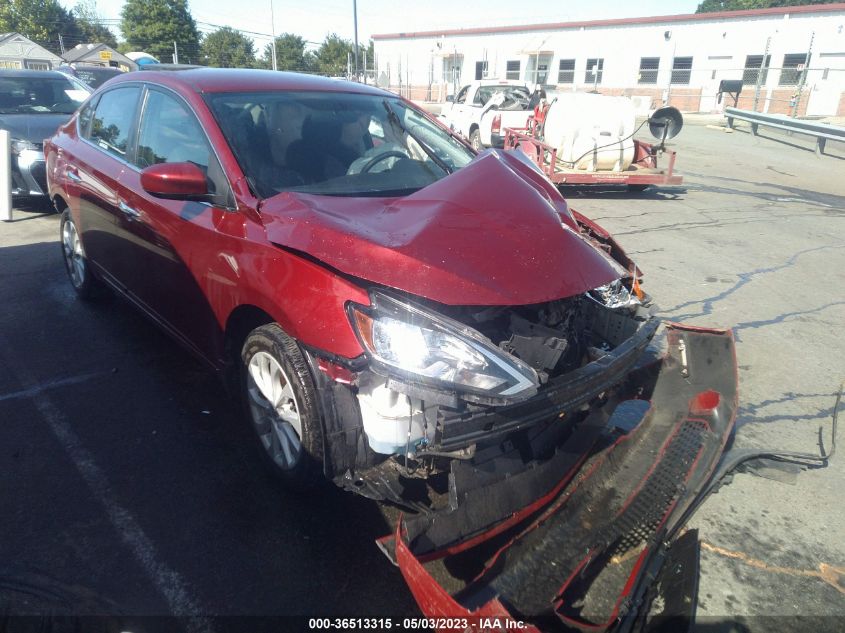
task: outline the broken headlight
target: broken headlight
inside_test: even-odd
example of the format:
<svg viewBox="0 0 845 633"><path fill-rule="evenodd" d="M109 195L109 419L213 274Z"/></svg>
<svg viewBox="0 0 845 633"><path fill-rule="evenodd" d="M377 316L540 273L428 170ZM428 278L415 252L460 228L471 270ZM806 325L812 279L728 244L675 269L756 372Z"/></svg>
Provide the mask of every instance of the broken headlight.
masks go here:
<svg viewBox="0 0 845 633"><path fill-rule="evenodd" d="M381 293L372 293L370 307L353 304L349 305L349 316L361 343L376 367L405 380L426 383L449 390L467 391L490 397L512 398L533 395L539 383L538 377L534 369L517 359L504 353L478 332L446 317L432 313L420 307Z"/></svg>

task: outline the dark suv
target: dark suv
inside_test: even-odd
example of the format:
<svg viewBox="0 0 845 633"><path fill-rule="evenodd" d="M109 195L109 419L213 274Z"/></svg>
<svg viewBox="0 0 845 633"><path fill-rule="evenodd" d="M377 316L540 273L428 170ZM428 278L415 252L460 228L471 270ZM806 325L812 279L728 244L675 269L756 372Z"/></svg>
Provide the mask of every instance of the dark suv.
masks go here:
<svg viewBox="0 0 845 633"><path fill-rule="evenodd" d="M59 126L67 121L80 104L89 96L91 89L80 82L61 73L52 71L12 70L0 69L0 128L10 131L12 150L12 182L13 196L44 196L47 190L43 145L44 139L53 135Z"/></svg>

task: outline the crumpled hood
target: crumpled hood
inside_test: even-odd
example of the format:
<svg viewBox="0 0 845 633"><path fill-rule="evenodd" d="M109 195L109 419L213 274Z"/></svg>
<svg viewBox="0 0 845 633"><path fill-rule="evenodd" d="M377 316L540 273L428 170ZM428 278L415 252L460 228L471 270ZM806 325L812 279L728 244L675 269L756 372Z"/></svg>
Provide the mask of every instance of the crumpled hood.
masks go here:
<svg viewBox="0 0 845 633"><path fill-rule="evenodd" d="M314 195L285 192L262 203L261 211L269 241L307 254L344 273L449 305L528 305L576 295L624 276L625 270L577 231L577 226L558 191L516 157L506 152L485 152L467 166L409 196L398 198L357 198Z"/></svg>
<svg viewBox="0 0 845 633"><path fill-rule="evenodd" d="M9 130L11 137L41 144L46 138L52 137L56 132L58 127L64 124L71 118L72 114L4 114L0 115L0 128Z"/></svg>

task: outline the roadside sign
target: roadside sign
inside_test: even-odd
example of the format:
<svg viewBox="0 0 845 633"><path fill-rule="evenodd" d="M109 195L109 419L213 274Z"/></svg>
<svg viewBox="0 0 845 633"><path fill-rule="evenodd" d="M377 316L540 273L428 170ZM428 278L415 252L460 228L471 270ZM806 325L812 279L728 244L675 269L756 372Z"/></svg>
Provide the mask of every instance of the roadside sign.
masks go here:
<svg viewBox="0 0 845 633"><path fill-rule="evenodd" d="M104 61L110 61L112 57L112 53L109 51L105 50L101 50L99 53L99 58Z"/></svg>

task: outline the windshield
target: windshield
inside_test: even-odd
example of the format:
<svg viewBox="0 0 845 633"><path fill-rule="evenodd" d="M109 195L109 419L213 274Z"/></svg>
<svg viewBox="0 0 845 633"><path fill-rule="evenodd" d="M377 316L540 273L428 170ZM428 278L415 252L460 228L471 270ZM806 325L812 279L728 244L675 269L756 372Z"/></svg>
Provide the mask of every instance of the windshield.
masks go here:
<svg viewBox="0 0 845 633"><path fill-rule="evenodd" d="M40 77L0 77L0 114L72 114L88 96L89 92L83 88L81 84L75 83L68 78L59 76L46 78Z"/></svg>
<svg viewBox="0 0 845 633"><path fill-rule="evenodd" d="M404 195L433 183L470 162L474 156L471 150L421 113L396 97L324 92L273 92L269 93L220 93L207 96L211 108L226 138L256 193L265 198L287 191L332 195Z"/></svg>
<svg viewBox="0 0 845 633"><path fill-rule="evenodd" d="M76 77L92 88L96 89L111 78L121 75L123 72L116 68L94 67L77 67L75 70Z"/></svg>

